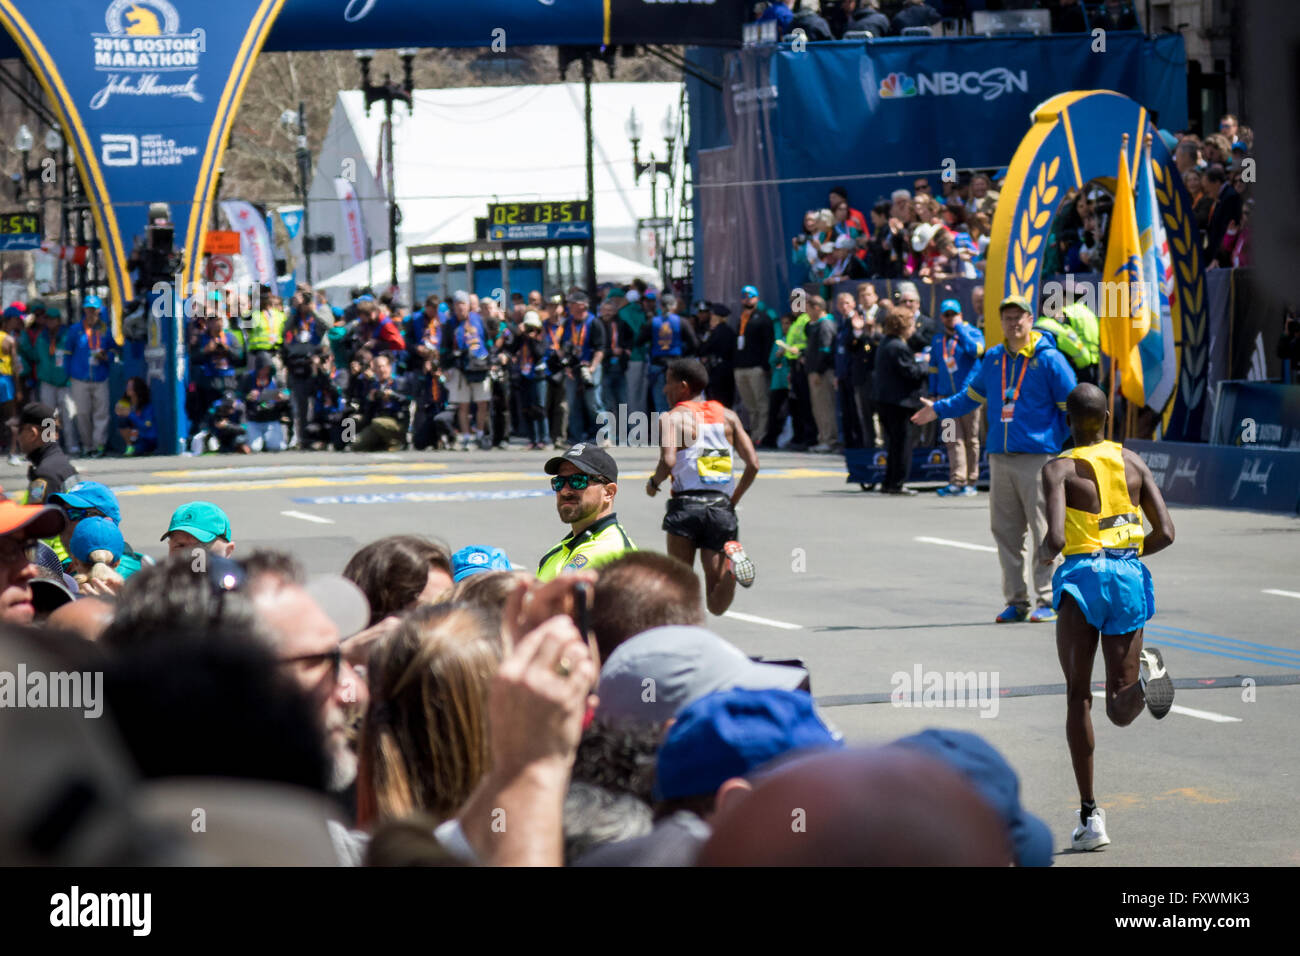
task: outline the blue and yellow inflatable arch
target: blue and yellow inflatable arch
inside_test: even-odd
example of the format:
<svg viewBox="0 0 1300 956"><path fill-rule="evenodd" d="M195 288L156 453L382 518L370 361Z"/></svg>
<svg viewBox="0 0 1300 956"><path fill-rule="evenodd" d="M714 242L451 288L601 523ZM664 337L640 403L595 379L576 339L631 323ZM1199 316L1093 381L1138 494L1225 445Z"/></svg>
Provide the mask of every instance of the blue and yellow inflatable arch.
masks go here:
<svg viewBox="0 0 1300 956"><path fill-rule="evenodd" d="M1160 213L1167 230L1175 274L1175 293L1170 300L1179 382L1162 412L1165 438L1199 436L1208 358L1208 327L1203 266L1200 260L1191 201L1169 153L1146 109L1128 97L1109 91L1073 91L1049 99L1034 110L1032 128L1021 142L1007 171L993 224L985 284L985 336L990 347L1002 339L997 305L1007 295L1021 295L1034 304L1041 290L1044 253L1055 215L1065 192L1096 179L1113 191L1117 157L1123 134L1128 133L1131 170L1136 180L1147 134L1152 134L1151 160Z"/></svg>

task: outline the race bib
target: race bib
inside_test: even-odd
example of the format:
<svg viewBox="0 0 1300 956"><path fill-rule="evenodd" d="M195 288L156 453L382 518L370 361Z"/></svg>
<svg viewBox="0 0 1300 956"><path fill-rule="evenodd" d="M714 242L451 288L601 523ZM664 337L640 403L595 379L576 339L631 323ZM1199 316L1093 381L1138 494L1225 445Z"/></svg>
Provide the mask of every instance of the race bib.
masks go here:
<svg viewBox="0 0 1300 956"><path fill-rule="evenodd" d="M1001 411L1001 421L1004 423L1008 423L1013 420L1015 404L1014 403L1008 402L1003 405Z"/></svg>
<svg viewBox="0 0 1300 956"><path fill-rule="evenodd" d="M701 454L697 459L697 472L702 482L713 484L724 484L730 481L732 476L732 459L728 449L710 449L705 453Z"/></svg>

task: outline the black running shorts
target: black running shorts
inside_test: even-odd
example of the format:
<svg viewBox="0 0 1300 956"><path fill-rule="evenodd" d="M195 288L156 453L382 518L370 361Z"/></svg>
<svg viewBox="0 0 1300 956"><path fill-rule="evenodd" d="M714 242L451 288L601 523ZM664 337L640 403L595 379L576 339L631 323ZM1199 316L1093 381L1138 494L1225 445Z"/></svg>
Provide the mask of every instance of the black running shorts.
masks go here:
<svg viewBox="0 0 1300 956"><path fill-rule="evenodd" d="M707 492L675 494L669 501L662 528L665 532L688 539L698 547L721 552L726 543L738 537L738 520L728 496L720 492Z"/></svg>

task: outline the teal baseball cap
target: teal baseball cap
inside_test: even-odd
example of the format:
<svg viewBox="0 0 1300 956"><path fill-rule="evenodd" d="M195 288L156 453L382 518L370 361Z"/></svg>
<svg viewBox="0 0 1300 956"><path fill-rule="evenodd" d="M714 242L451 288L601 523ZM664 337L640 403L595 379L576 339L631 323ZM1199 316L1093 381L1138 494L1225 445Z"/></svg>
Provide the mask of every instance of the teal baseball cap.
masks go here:
<svg viewBox="0 0 1300 956"><path fill-rule="evenodd" d="M182 530L206 545L219 536L228 541L232 540L231 524L224 511L214 504L200 500L183 505L174 512L167 531L159 540L166 540L171 533Z"/></svg>
<svg viewBox="0 0 1300 956"><path fill-rule="evenodd" d="M959 314L963 311L958 300L954 299L947 299L942 302L940 310L941 315L951 312Z"/></svg>
<svg viewBox="0 0 1300 956"><path fill-rule="evenodd" d="M487 546L468 546L457 551L452 558L453 581L458 582L477 573L496 571L508 571L512 569L511 563L503 549Z"/></svg>
<svg viewBox="0 0 1300 956"><path fill-rule="evenodd" d="M92 481L82 481L68 487L62 492L49 496L49 503L72 509L97 509L116 524L120 524L121 518L120 506L113 491L101 483Z"/></svg>

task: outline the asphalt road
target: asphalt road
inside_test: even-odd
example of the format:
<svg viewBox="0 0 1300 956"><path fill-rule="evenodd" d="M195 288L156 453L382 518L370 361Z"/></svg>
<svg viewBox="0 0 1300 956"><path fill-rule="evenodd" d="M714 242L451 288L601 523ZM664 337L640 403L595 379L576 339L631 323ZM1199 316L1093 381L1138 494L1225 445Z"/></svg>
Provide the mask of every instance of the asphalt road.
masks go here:
<svg viewBox="0 0 1300 956"><path fill-rule="evenodd" d="M1300 717L1300 519L1239 511L1177 508L1175 546L1151 559L1158 609L1147 639L1161 644L1171 675L1180 681L1175 712L1158 723L1145 713L1128 729L1109 725L1100 700L1095 708L1097 798L1107 810L1112 846L1093 854L1075 854L1068 849L1077 798L1064 737L1064 700L1052 625L993 625L1002 604L985 494L973 499L886 498L847 484L839 458L773 452L763 457L764 472L740 509L741 537L759 569L755 587L739 592L730 615L712 621L717 631L751 654L805 659L824 715L855 743L880 743L936 725L980 732L1004 753L1020 774L1023 802L1053 828L1059 866L1300 864L1300 751L1294 732ZM434 535L453 547L486 543L504 548L516 564L530 568L563 533L541 467L547 453L516 451L375 454L297 453L79 462L83 476L107 483L119 492L125 537L140 551L158 556L169 513L186 500L207 499L228 510L240 553L265 545L291 550L313 571L338 571L360 544L396 532ZM642 489L654 455L649 449L613 449L623 471L618 515L640 547L662 549L663 496L650 500ZM918 671L982 675L989 693L953 706L894 706L888 696ZM0 485L21 488L25 473L0 463Z"/></svg>

